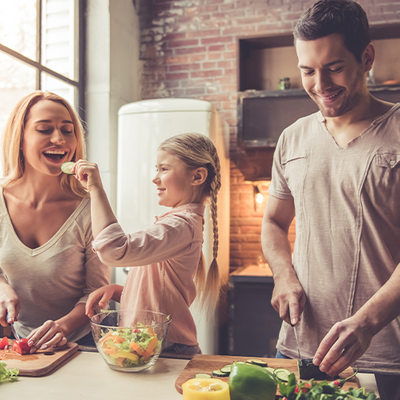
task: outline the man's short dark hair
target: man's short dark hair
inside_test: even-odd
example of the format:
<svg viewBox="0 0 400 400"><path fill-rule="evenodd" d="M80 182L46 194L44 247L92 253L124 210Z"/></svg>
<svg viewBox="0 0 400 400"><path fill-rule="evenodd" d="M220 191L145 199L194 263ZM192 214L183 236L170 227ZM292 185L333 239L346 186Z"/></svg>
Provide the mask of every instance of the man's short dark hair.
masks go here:
<svg viewBox="0 0 400 400"><path fill-rule="evenodd" d="M306 40L304 41L314 40L336 33L343 36L345 46L355 57L358 62L361 62L361 57L363 52L371 40L368 21L366 13L358 3L348 0L320 0L303 13L296 25L293 33L295 40Z"/></svg>

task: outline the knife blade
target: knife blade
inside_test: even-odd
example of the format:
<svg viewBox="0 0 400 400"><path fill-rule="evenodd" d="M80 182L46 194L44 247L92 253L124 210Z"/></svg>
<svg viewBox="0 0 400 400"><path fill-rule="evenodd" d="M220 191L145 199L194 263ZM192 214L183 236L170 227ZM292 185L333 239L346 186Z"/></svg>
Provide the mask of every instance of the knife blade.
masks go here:
<svg viewBox="0 0 400 400"><path fill-rule="evenodd" d="M15 339L19 340L20 338L20 337L16 331L14 326L14 322L11 322L10 324L11 330L15 338Z"/></svg>
<svg viewBox="0 0 400 400"><path fill-rule="evenodd" d="M297 346L298 355L298 359L301 360L301 357L299 344L296 328L296 326L292 324L290 324L293 328L295 338Z"/></svg>

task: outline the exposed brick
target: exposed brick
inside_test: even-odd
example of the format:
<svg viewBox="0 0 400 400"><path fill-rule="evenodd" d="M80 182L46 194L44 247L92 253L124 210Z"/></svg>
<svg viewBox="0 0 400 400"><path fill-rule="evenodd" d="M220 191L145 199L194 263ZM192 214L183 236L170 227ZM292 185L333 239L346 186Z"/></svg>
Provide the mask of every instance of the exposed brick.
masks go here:
<svg viewBox="0 0 400 400"><path fill-rule="evenodd" d="M219 11L218 6L214 5L209 5L211 6L203 6L200 8L199 9L200 13L198 14L205 14L209 15L215 13ZM207 4L208 3L212 1L213 0L208 0Z"/></svg>
<svg viewBox="0 0 400 400"><path fill-rule="evenodd" d="M180 32L178 33L170 33L165 36L165 40L170 41L176 41L186 39L190 39L186 36L188 35L184 32Z"/></svg>
<svg viewBox="0 0 400 400"><path fill-rule="evenodd" d="M194 55L190 55L189 57L189 61L192 62L199 62L207 60L207 54L198 54Z"/></svg>
<svg viewBox="0 0 400 400"><path fill-rule="evenodd" d="M201 53L205 53L206 49L206 47L204 46L195 46L197 47L180 48L175 50L175 53L178 55L186 54Z"/></svg>
<svg viewBox="0 0 400 400"><path fill-rule="evenodd" d="M235 9L234 8L234 4L232 3L228 3L230 4L224 4L220 5L220 10L223 11L227 11Z"/></svg>
<svg viewBox="0 0 400 400"><path fill-rule="evenodd" d="M196 39L187 39L189 40L184 40L168 41L167 46L168 44L168 48L189 47L188 46L192 47L195 46L197 46L199 43L200 42Z"/></svg>
<svg viewBox="0 0 400 400"><path fill-rule="evenodd" d="M264 197L262 204L258 204L255 211L252 187L244 180L259 173L267 155L261 151L256 150L243 157L243 150L239 149L237 143L237 59L238 55L237 38L254 35L291 33L300 14L315 2L315 0L231 0L151 0L151 15L141 19L140 57L143 63L142 86L141 99L161 97L190 97L210 101L229 125L230 179L231 223L230 270L256 263L261 252L260 247L261 223L268 196L268 182L259 182L258 186ZM371 25L400 21L400 0L358 0L366 11ZM295 239L295 221L289 229L289 238L292 247Z"/></svg>
<svg viewBox="0 0 400 400"><path fill-rule="evenodd" d="M231 36L225 37L227 36L219 36L221 37L216 36L218 37L209 38L205 38L201 39L201 44L205 44L210 45L221 43L230 43L233 41L233 37Z"/></svg>
<svg viewBox="0 0 400 400"><path fill-rule="evenodd" d="M191 64L187 63L189 64L175 65L170 65L169 70L171 72L183 71L200 70L201 66L200 64Z"/></svg>
<svg viewBox="0 0 400 400"><path fill-rule="evenodd" d="M256 31L256 25L242 26L243 25L236 27L228 27L223 29L222 32L223 35L229 35L242 36L254 34Z"/></svg>
<svg viewBox="0 0 400 400"><path fill-rule="evenodd" d="M206 30L199 30L191 32L187 32L186 35L186 36L188 39L195 38L210 37L214 37L220 34L220 30L218 29L208 29Z"/></svg>
<svg viewBox="0 0 400 400"><path fill-rule="evenodd" d="M216 68L216 62L205 62L203 63L202 64L202 68L205 69L211 69Z"/></svg>
<svg viewBox="0 0 400 400"><path fill-rule="evenodd" d="M212 53L208 53L208 60L221 60L222 56L222 53L220 52L214 52Z"/></svg>
<svg viewBox="0 0 400 400"><path fill-rule="evenodd" d="M243 243L247 242L252 243L259 243L260 241L260 235L242 235L244 234L236 235L231 233L230 238L231 243Z"/></svg>
<svg viewBox="0 0 400 400"><path fill-rule="evenodd" d="M166 76L167 79L170 80L178 80L187 79L188 77L188 73L168 73Z"/></svg>
<svg viewBox="0 0 400 400"><path fill-rule="evenodd" d="M205 89L204 87L201 87L197 88L187 88L186 90L186 94L190 96L201 95L203 95L205 93Z"/></svg>
<svg viewBox="0 0 400 400"><path fill-rule="evenodd" d="M210 45L212 46L208 46L208 51L211 52L215 51L216 52L221 52L225 50L225 46L223 45Z"/></svg>
<svg viewBox="0 0 400 400"><path fill-rule="evenodd" d="M215 69L217 70L199 71L191 72L190 74L191 78L209 78L214 77L221 76L223 71L220 69Z"/></svg>
<svg viewBox="0 0 400 400"><path fill-rule="evenodd" d="M189 58L186 56L177 56L173 57L167 57L164 59L166 64L183 64L188 62ZM190 59L190 61L191 61L193 62L194 61Z"/></svg>

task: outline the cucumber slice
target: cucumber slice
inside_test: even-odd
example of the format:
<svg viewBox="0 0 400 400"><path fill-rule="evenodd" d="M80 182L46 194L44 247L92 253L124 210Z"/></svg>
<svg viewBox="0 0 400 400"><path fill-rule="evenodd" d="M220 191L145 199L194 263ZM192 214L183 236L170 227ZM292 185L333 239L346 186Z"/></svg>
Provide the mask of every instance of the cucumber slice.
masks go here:
<svg viewBox="0 0 400 400"><path fill-rule="evenodd" d="M259 359L250 359L246 361L248 362L247 363L260 366L263 367L268 367L268 366L267 362L265 362Z"/></svg>
<svg viewBox="0 0 400 400"><path fill-rule="evenodd" d="M207 379L211 378L211 375L203 373L199 373L195 375L195 378L207 378Z"/></svg>
<svg viewBox="0 0 400 400"><path fill-rule="evenodd" d="M279 369L275 369L274 373L275 375L280 381L284 382L288 382L288 379L290 374L289 370L282 368L277 368Z"/></svg>
<svg viewBox="0 0 400 400"><path fill-rule="evenodd" d="M263 367L273 375L275 374L275 369L271 367Z"/></svg>
<svg viewBox="0 0 400 400"><path fill-rule="evenodd" d="M75 174L73 171L75 164L75 162L71 162L73 161L69 162L66 162L61 165L61 169L64 173L72 175Z"/></svg>
<svg viewBox="0 0 400 400"><path fill-rule="evenodd" d="M220 370L216 370L212 371L212 373L214 376L221 377L225 377L229 376L229 372L223 372Z"/></svg>
<svg viewBox="0 0 400 400"><path fill-rule="evenodd" d="M228 373L230 373L232 368L232 364L228 364L230 365L226 365L219 370L222 372L230 374Z"/></svg>

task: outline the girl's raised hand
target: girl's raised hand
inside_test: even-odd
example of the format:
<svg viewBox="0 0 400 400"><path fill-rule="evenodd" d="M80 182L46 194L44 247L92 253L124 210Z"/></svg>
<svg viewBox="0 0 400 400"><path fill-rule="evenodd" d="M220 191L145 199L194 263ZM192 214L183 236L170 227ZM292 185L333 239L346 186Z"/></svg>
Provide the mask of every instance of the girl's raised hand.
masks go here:
<svg viewBox="0 0 400 400"><path fill-rule="evenodd" d="M92 292L89 296L87 301L85 310L86 314L89 318L93 317L95 314L95 308L99 307L102 309L106 307L110 299L115 299L113 300L119 301L120 295L119 296L120 290L120 285L110 284L98 289Z"/></svg>
<svg viewBox="0 0 400 400"><path fill-rule="evenodd" d="M102 184L100 175L99 170L97 164L89 162L85 160L78 160L75 165L75 176L89 192L97 188L102 188Z"/></svg>

